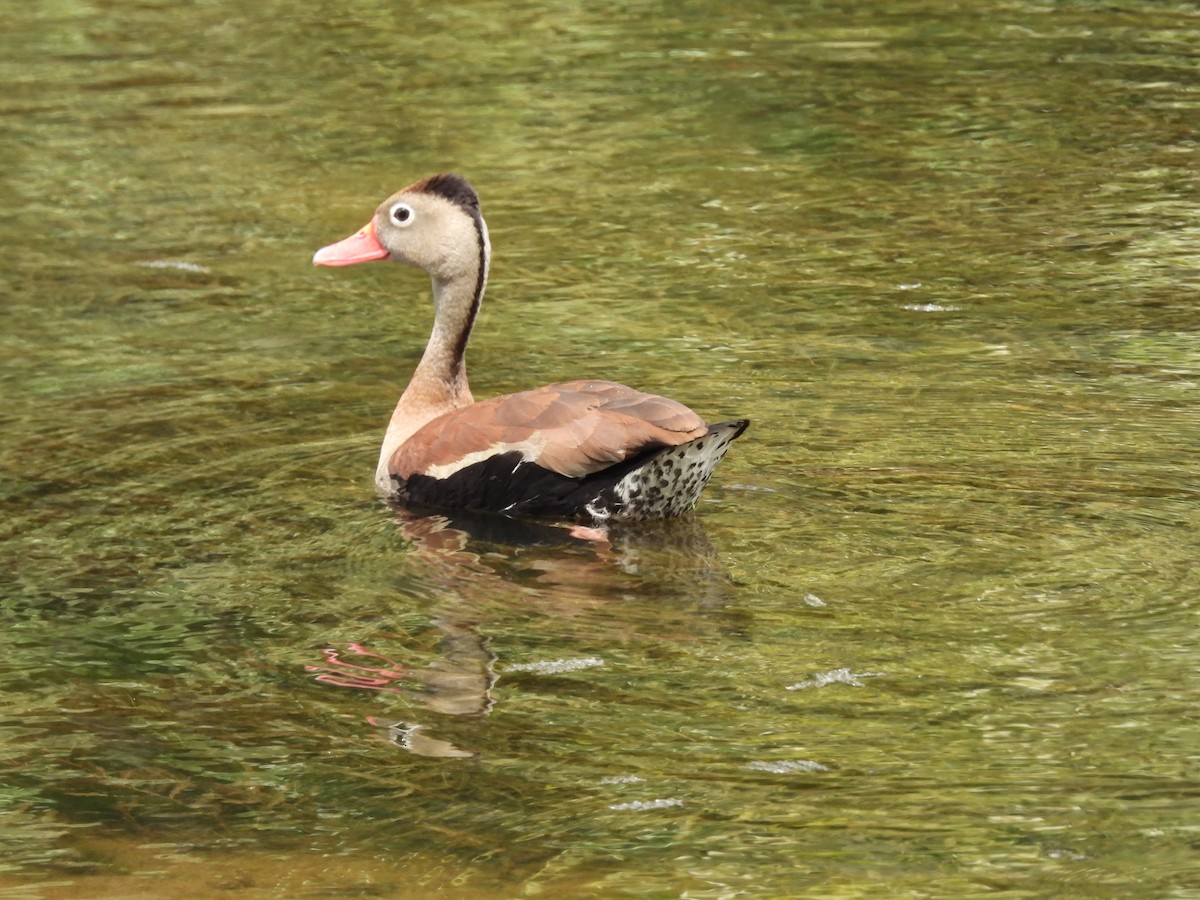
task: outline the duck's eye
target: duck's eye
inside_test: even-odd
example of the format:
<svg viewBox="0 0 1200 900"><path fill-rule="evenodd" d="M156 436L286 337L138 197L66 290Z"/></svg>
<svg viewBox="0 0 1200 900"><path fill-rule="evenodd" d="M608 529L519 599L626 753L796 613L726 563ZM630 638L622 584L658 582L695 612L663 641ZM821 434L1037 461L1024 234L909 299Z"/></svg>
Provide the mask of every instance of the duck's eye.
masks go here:
<svg viewBox="0 0 1200 900"><path fill-rule="evenodd" d="M389 209L389 216L392 222L399 226L408 226L415 220L415 213L410 205L403 203L398 203Z"/></svg>

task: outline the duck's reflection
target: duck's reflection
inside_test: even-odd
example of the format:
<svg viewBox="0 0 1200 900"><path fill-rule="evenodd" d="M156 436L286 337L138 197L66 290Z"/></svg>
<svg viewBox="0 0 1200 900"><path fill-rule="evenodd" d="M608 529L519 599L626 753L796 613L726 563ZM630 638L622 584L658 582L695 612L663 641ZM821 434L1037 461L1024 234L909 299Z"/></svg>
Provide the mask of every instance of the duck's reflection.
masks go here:
<svg viewBox="0 0 1200 900"><path fill-rule="evenodd" d="M418 561L422 579L432 583L442 600L432 623L439 635L436 660L424 667L412 667L360 642L322 650L322 661L305 667L325 684L394 694L436 715L485 717L493 705L492 691L496 681L496 659L473 610L484 608L498 595L509 597L511 603L568 617L615 600L651 597L686 597L689 607L718 608L726 602L733 587L696 515L603 531L482 514L422 515L398 509L395 520ZM414 721L367 718L388 740L416 755L465 759L476 753L431 736L426 727ZM546 661L545 672L572 671L571 660ZM492 598L476 604L474 597Z"/></svg>

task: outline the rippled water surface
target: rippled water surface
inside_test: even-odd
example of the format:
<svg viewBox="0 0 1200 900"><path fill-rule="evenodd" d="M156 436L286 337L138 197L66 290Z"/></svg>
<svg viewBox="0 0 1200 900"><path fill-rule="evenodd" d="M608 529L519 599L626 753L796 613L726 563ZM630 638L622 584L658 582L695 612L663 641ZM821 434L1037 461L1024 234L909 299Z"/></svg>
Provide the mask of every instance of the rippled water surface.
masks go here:
<svg viewBox="0 0 1200 900"><path fill-rule="evenodd" d="M0 613L6 648L0 663L0 893L7 897L563 897L1196 896L1200 891L1200 666L1198 660L1200 268L1196 121L1200 105L1200 10L1194 3L1106 2L580 3L114 4L60 1L9 9L0 114L5 259L0 312ZM477 397L572 377L603 376L676 396L709 416L753 419L692 518L620 533L599 549L543 528L401 517L375 500L371 481L381 428L429 333L427 280L393 265L314 270L312 250L356 229L391 190L443 168L466 172L481 192L497 256L469 363Z"/></svg>

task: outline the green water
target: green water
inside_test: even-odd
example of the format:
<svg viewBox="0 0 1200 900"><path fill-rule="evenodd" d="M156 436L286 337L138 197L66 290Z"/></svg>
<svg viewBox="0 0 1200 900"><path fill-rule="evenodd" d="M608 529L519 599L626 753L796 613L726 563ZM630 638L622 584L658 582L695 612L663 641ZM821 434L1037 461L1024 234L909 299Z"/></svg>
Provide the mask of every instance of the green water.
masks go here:
<svg viewBox="0 0 1200 900"><path fill-rule="evenodd" d="M98 4L60 0L6 11L0 115L4 264L0 292L0 691L0 894L6 897L1159 897L1200 896L1200 608L1198 143L1200 12L1194 4L1137 2L581 3ZM468 175L482 194L496 258L469 365L476 397L589 375L672 394L711 418L751 417L692 519L615 535L611 549L518 532L466 536L438 521L403 521L373 498L372 477L381 430L430 329L427 280L395 265L314 270L311 252L359 227L382 197L414 179L451 167Z"/></svg>

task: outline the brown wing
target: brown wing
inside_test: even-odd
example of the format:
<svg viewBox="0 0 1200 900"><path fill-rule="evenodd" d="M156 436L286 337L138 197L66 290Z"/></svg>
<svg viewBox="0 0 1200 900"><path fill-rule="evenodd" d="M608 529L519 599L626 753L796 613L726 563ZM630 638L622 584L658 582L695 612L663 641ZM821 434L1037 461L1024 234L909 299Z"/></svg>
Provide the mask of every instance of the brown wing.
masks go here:
<svg viewBox="0 0 1200 900"><path fill-rule="evenodd" d="M584 477L653 447L678 445L706 433L706 425L697 414L674 400L637 391L617 383L598 381L578 381L550 385L530 391L498 397L446 413L424 426L393 454L388 471L403 478L420 473L443 478L465 466L494 455L515 450L542 467L569 477Z"/></svg>

